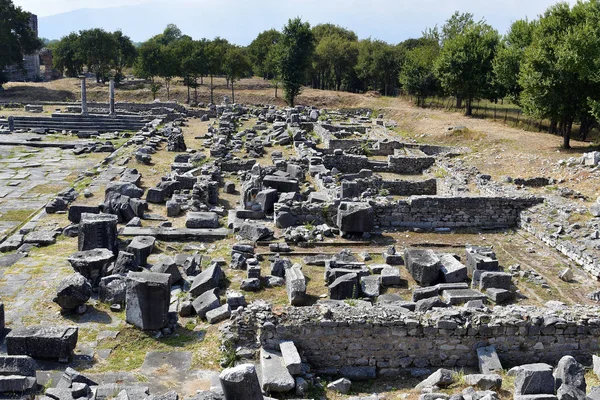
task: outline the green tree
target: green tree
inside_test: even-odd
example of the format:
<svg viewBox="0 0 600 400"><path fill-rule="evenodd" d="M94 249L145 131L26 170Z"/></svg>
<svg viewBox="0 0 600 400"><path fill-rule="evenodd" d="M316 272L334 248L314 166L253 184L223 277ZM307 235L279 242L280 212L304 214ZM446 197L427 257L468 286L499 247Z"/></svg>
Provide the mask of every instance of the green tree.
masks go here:
<svg viewBox="0 0 600 400"><path fill-rule="evenodd" d="M168 24L163 33L155 37L158 42L162 45L166 46L178 40L183 36L181 30L174 24Z"/></svg>
<svg viewBox="0 0 600 400"><path fill-rule="evenodd" d="M182 76L181 67L181 60L179 52L178 54L179 44L182 40L177 40L179 41L172 42L168 45L164 45L160 47L160 55L161 61L159 67L158 76L164 79L167 93L167 99L170 100L170 88L172 79L178 76Z"/></svg>
<svg viewBox="0 0 600 400"><path fill-rule="evenodd" d="M208 43L206 47L207 72L210 77L210 102L214 104L214 90L213 77L223 73L223 63L225 55L230 44L227 40L219 37L217 37Z"/></svg>
<svg viewBox="0 0 600 400"><path fill-rule="evenodd" d="M542 15L534 32L531 45L526 49L520 71L519 82L523 89L520 98L524 112L537 118L547 118L557 123L558 131L563 136L563 148L570 148L570 140L573 123L577 121L587 121L594 112L593 102L600 100L597 72L600 65L599 41L600 6L597 0L586 2L579 2L572 8L566 3L560 3L551 7Z"/></svg>
<svg viewBox="0 0 600 400"><path fill-rule="evenodd" d="M97 82L105 83L108 79L112 68L119 55L119 43L114 35L99 28L81 31L79 35L78 50L80 57L84 61L87 66L89 71L95 73Z"/></svg>
<svg viewBox="0 0 600 400"><path fill-rule="evenodd" d="M275 89L275 98L278 98L278 89L281 82L281 67L282 47L283 47L281 43L279 43L270 49L265 61L265 67L271 72L273 85Z"/></svg>
<svg viewBox="0 0 600 400"><path fill-rule="evenodd" d="M429 96L434 95L437 91L439 84L435 75L433 66L439 54L440 49L437 41L430 40L420 45L412 48L405 53L405 59L399 77L400 82L403 86L404 90L417 97L417 105L424 105L425 98Z"/></svg>
<svg viewBox="0 0 600 400"><path fill-rule="evenodd" d="M343 81L349 82L353 73L353 68L356 63L358 55L358 39L356 33L345 28L332 24L327 23L314 26L312 30L315 42L315 49L312 64L312 84L313 88L340 90L342 85Z"/></svg>
<svg viewBox="0 0 600 400"><path fill-rule="evenodd" d="M137 50L130 38L122 33L119 29L112 33L118 45L116 56L114 62L115 76L115 80L118 84L124 77L123 72L124 68L132 67L137 55Z"/></svg>
<svg viewBox="0 0 600 400"><path fill-rule="evenodd" d="M183 78L184 84L187 86L188 90L187 102L190 103L190 89L194 88L194 101L196 104L198 100L197 91L199 84L198 79L202 77L202 75L206 73L206 58L205 54L206 40L194 41L186 37L186 38L178 42L177 58L181 61L180 72Z"/></svg>
<svg viewBox="0 0 600 400"><path fill-rule="evenodd" d="M369 38L361 41L358 47L358 58L355 68L357 75L362 82L363 90L377 90L381 93L386 96L391 94L397 86L400 66L399 52L398 48L380 40L373 40Z"/></svg>
<svg viewBox="0 0 600 400"><path fill-rule="evenodd" d="M250 75L252 71L251 64L245 50L238 46L230 46L226 51L223 63L223 71L231 83L232 101L235 104L235 99L234 82L242 78L242 77Z"/></svg>
<svg viewBox="0 0 600 400"><path fill-rule="evenodd" d="M23 11L20 7L15 7L11 0L0 0L0 86L6 82L6 78L2 73L2 68L15 64L22 67L23 55L32 53L42 47L42 43L36 36L35 32L31 29L30 24L31 14Z"/></svg>
<svg viewBox="0 0 600 400"><path fill-rule="evenodd" d="M496 30L483 22L480 22L465 26L464 31L444 41L440 54L435 63L435 74L446 93L454 95L459 99L466 99L466 115L472 115L472 104L474 99L486 96L490 92L488 87L492 79L493 67L492 63L495 55L495 51L499 41L499 36Z"/></svg>
<svg viewBox="0 0 600 400"><path fill-rule="evenodd" d="M300 18L297 18L289 20L287 25L282 30L281 46L279 54L279 68L285 94L285 98L288 104L293 107L296 98L301 92L302 88L314 49L313 33L308 22L302 22Z"/></svg>
<svg viewBox="0 0 600 400"><path fill-rule="evenodd" d="M498 46L497 53L493 63L495 81L501 86L512 101L519 104L519 99L522 88L519 82L519 77L521 64L525 51L532 41L532 36L535 26L535 22L530 22L526 20L518 20L512 24L509 31Z"/></svg>
<svg viewBox="0 0 600 400"><path fill-rule="evenodd" d="M248 47L248 54L255 72L256 74L261 76L265 79L269 79L273 77L274 72L273 65L268 62L268 56L273 47L279 42L281 36L280 32L274 29L272 29L260 33L251 43Z"/></svg>
<svg viewBox="0 0 600 400"><path fill-rule="evenodd" d="M82 73L85 62L80 56L79 47L79 35L74 32L62 38L57 42L51 45L50 48L52 51L54 68L62 72L65 71L67 77L76 77Z"/></svg>
<svg viewBox="0 0 600 400"><path fill-rule="evenodd" d="M315 63L318 67L318 78L321 83L321 88L332 87L336 90L340 90L344 79L352 72L358 57L358 48L357 41L352 41L335 33L322 38L316 47L315 52Z"/></svg>

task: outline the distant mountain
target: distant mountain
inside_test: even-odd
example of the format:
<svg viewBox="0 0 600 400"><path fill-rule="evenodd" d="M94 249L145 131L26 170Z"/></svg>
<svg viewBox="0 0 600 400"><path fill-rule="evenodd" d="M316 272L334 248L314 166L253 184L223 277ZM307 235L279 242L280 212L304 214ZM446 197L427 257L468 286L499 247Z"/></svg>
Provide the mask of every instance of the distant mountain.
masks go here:
<svg viewBox="0 0 600 400"><path fill-rule="evenodd" d="M512 21L528 16L534 18L556 0L505 0L501 2L484 2L473 0L456 0L450 1L428 0L307 0L148 0L149 3L100 9L81 9L52 16L38 18L40 36L51 40L60 38L74 31L99 27L112 31L120 29L135 42L145 41L150 37L163 31L167 24L174 23L186 34L198 39L204 37L211 39L218 36L240 45L248 45L261 31L273 28L280 29L292 18L299 16L313 24L328 22L354 30L361 39L369 37L385 40L390 43L397 43L411 37L419 37L424 29L443 24L456 10L474 12L476 20L483 17L501 33L505 33Z"/></svg>
<svg viewBox="0 0 600 400"><path fill-rule="evenodd" d="M134 41L145 41L150 37L159 33L170 23L175 23L184 33L196 38L221 36L236 44L247 45L262 31L273 28L280 29L287 23L288 19L299 16L313 24L329 22L341 25L354 30L362 38L371 36L392 42L400 41L410 37L418 37L425 26L433 26L435 22L420 24L414 17L410 18L408 13L416 13L419 7L412 7L413 11L396 6L389 12L383 12L377 3L394 3L389 1L374 0L374 4L367 7L361 1L353 0L340 1L336 0L301 0L293 1L266 0L250 1L228 0L186 0L160 1L145 4L99 9L81 9L56 15L39 18L39 30L40 36L51 40L60 38L74 31L100 27L111 31L120 29ZM442 22L452 13L440 13ZM421 18L430 19L429 13Z"/></svg>

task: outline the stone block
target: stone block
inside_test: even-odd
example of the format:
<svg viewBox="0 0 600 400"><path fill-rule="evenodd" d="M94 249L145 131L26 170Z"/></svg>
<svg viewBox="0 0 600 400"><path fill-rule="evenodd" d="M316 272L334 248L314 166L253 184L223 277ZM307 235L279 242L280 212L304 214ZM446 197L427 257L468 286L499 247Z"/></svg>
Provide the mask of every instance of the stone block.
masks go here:
<svg viewBox="0 0 600 400"><path fill-rule="evenodd" d="M306 293L306 279L300 267L293 266L285 271L286 290L290 304L294 306L301 306L306 305L307 298Z"/></svg>
<svg viewBox="0 0 600 400"><path fill-rule="evenodd" d="M156 330L165 327L168 321L168 314L170 302L170 275L161 273L141 272L129 272L127 276L126 299L126 322L127 322L143 330Z"/></svg>
<svg viewBox="0 0 600 400"><path fill-rule="evenodd" d="M341 202L338 208L337 219L337 226L342 233L358 233L371 232L373 229L374 211L372 207L367 203Z"/></svg>
<svg viewBox="0 0 600 400"><path fill-rule="evenodd" d="M186 219L186 228L196 229L219 228L219 217L217 213L211 212L188 212Z"/></svg>
<svg viewBox="0 0 600 400"><path fill-rule="evenodd" d="M139 266L145 267L147 263L147 260L154 248L155 238L151 236L136 236L127 247L126 251L133 254L135 258L135 264Z"/></svg>
<svg viewBox="0 0 600 400"><path fill-rule="evenodd" d="M262 400L264 399L262 391L254 365L250 364L244 364L225 369L219 374L219 379L226 400Z"/></svg>
<svg viewBox="0 0 600 400"><path fill-rule="evenodd" d="M197 314L201 318L205 318L207 312L218 308L221 306L220 301L218 294L218 288L208 290L203 293L192 302L192 305Z"/></svg>
<svg viewBox="0 0 600 400"><path fill-rule="evenodd" d="M282 354L273 350L261 348L260 353L260 357L262 377L262 388L265 392L280 393L285 393L291 391L295 386L295 380L289 372L283 360Z"/></svg>
<svg viewBox="0 0 600 400"><path fill-rule="evenodd" d="M451 254L443 254L439 256L440 260L440 281L447 283L465 282L468 278L467 273L467 267L459 261Z"/></svg>
<svg viewBox="0 0 600 400"><path fill-rule="evenodd" d="M259 204L261 211L269 214L274 210L274 205L277 201L278 193L276 189L266 189L261 191L256 195L255 202Z"/></svg>
<svg viewBox="0 0 600 400"><path fill-rule="evenodd" d="M405 249L404 256L408 271L415 280L420 284L425 286L433 284L438 281L440 273L440 260L432 250L410 249Z"/></svg>
<svg viewBox="0 0 600 400"><path fill-rule="evenodd" d="M72 327L31 326L29 326L31 327L21 327L15 328L7 334L5 339L7 348L8 355L24 355L29 356L35 359L56 359L61 362L68 362L72 357L73 351L76 347L78 336L78 327Z"/></svg>
<svg viewBox="0 0 600 400"><path fill-rule="evenodd" d="M207 291L218 287L222 275L222 271L220 267L217 263L212 263L208 268L195 277L192 283L190 290L190 294L196 297Z"/></svg>
<svg viewBox="0 0 600 400"><path fill-rule="evenodd" d="M551 365L540 363L535 364L529 364L523 365L518 369L515 381L515 396L522 395L530 395L547 394L554 395L555 391L555 382L553 374L553 369Z"/></svg>
<svg viewBox="0 0 600 400"><path fill-rule="evenodd" d="M479 290L485 290L491 288L495 288L499 289L510 290L512 282L512 275L509 273L489 271L484 271L479 277Z"/></svg>
<svg viewBox="0 0 600 400"><path fill-rule="evenodd" d="M98 287L99 284L102 277L106 276L108 269L115 257L113 252L104 248L81 251L74 253L67 258L74 270L90 281L92 287Z"/></svg>
<svg viewBox="0 0 600 400"><path fill-rule="evenodd" d="M78 251L92 250L99 248L107 249L116 254L118 253L117 229L118 219L117 215L105 214L95 214L83 213L79 224L78 239Z"/></svg>
<svg viewBox="0 0 600 400"><path fill-rule="evenodd" d="M376 297L380 295L381 280L381 276L360 276L361 291L362 295L366 297Z"/></svg>
<svg viewBox="0 0 600 400"><path fill-rule="evenodd" d="M503 368L495 348L494 346L486 346L484 347L479 347L477 350L477 355L478 359L479 369L482 374L490 374L497 373L501 372Z"/></svg>
<svg viewBox="0 0 600 400"><path fill-rule="evenodd" d="M100 214L100 210L99 206L90 206L74 205L70 205L68 213L68 220L76 224L77 224L81 221L81 217L83 213L92 214Z"/></svg>
<svg viewBox="0 0 600 400"><path fill-rule="evenodd" d="M221 306L212 310L206 312L206 318L208 323L213 324L223 321L230 318L231 314L231 309L228 303Z"/></svg>
<svg viewBox="0 0 600 400"><path fill-rule="evenodd" d="M448 290L444 290L442 293L442 297L444 301L448 304L453 305L458 305L463 304L469 301L476 300L480 300L485 301L486 295L478 291L471 289L452 289Z"/></svg>
<svg viewBox="0 0 600 400"><path fill-rule="evenodd" d="M421 390L426 388L435 387L447 387L455 382L455 375L454 371L446 369L440 368L418 384L415 388L417 390Z"/></svg>
<svg viewBox="0 0 600 400"><path fill-rule="evenodd" d="M291 375L298 375L302 373L302 361L294 342L290 341L282 341L279 345L283 360L284 364Z"/></svg>
<svg viewBox="0 0 600 400"><path fill-rule="evenodd" d="M357 298L359 293L358 280L358 275L355 273L348 273L336 279L333 283L328 286L330 299L335 300L341 300L348 299Z"/></svg>
<svg viewBox="0 0 600 400"><path fill-rule="evenodd" d="M385 267L381 272L381 284L386 287L395 286L400 286L403 281L400 276L400 270L395 267Z"/></svg>
<svg viewBox="0 0 600 400"><path fill-rule="evenodd" d="M498 304L504 303L510 301L514 298L514 294L508 290L503 289L491 288L487 290L486 291L486 296L492 301Z"/></svg>
<svg viewBox="0 0 600 400"><path fill-rule="evenodd" d="M263 179L263 185L268 188L272 188L277 190L279 192L298 192L299 187L298 180L294 179L290 179L274 175L266 175Z"/></svg>

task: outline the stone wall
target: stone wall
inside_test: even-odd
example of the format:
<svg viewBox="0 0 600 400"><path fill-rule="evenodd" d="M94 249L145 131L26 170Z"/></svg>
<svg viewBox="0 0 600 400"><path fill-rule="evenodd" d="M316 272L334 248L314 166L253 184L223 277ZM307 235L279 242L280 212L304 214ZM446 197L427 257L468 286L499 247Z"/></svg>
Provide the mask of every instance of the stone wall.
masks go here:
<svg viewBox="0 0 600 400"><path fill-rule="evenodd" d="M543 201L543 199L535 197L456 197L434 196L412 196L411 198L392 201L388 200L372 200L368 202L374 208L374 227L381 230L400 228L410 229L415 228L431 229L438 228L486 228L499 229L517 227L519 223L522 211ZM338 202L320 203L295 202L290 205L276 204L275 211L275 219L279 212L288 212L298 221L296 225L301 225L307 222L318 224L325 223L334 224Z"/></svg>
<svg viewBox="0 0 600 400"><path fill-rule="evenodd" d="M326 168L330 169L335 168L344 173L357 173L363 169L368 169L370 164L368 158L365 156L349 154L345 153L341 155L336 155L330 154L324 155L323 159L323 163Z"/></svg>
<svg viewBox="0 0 600 400"><path fill-rule="evenodd" d="M395 202L371 202L375 212L375 225L383 229L392 227L413 228L417 227L427 229L444 227L449 228L502 228L517 227L521 211L543 201L542 199L534 197L456 197L434 196L413 196L406 200L399 200Z"/></svg>
<svg viewBox="0 0 600 400"><path fill-rule="evenodd" d="M392 181L377 179L356 179L351 182L355 182L358 186L357 191L361 193L369 189L373 189L379 192L383 189L388 191L389 195L402 196L431 195L437 195L437 179L428 179L419 181L401 180Z"/></svg>
<svg viewBox="0 0 600 400"><path fill-rule="evenodd" d="M402 174L421 174L425 170L433 166L435 162L435 158L430 156L408 156L410 157L402 156L388 156L388 172L392 172Z"/></svg>
<svg viewBox="0 0 600 400"><path fill-rule="evenodd" d="M243 345L251 347L259 344L267 348L275 348L281 340L293 340L305 361L321 373L336 374L343 367L369 367L375 370L378 376L395 376L410 368L478 367L476 348L494 344L504 368L529 363L545 362L554 365L563 355L571 355L586 365L591 365L591 356L599 351L600 325L599 308L582 306L553 309L524 306L495 307L493 311L479 311L454 308L424 313L408 312L404 313L380 307L320 306L297 308L289 307L275 315L263 304L250 306L242 315L235 317L229 328Z"/></svg>

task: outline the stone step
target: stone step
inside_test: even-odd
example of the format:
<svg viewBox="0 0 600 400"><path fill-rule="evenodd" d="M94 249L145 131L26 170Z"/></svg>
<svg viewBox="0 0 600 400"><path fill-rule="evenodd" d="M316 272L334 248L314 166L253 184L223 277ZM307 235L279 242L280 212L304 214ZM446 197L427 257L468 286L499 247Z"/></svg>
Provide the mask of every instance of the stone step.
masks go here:
<svg viewBox="0 0 600 400"><path fill-rule="evenodd" d="M110 116L106 114L89 114L86 116L80 114L66 113L54 113L50 115L53 119L57 119L82 120L92 119L115 120L121 120L144 121L149 121L152 119L145 116L137 115L120 115Z"/></svg>

